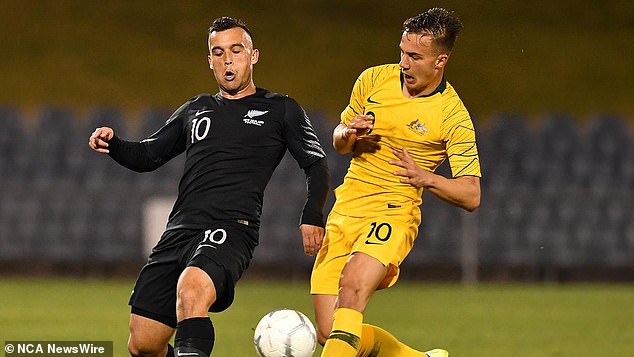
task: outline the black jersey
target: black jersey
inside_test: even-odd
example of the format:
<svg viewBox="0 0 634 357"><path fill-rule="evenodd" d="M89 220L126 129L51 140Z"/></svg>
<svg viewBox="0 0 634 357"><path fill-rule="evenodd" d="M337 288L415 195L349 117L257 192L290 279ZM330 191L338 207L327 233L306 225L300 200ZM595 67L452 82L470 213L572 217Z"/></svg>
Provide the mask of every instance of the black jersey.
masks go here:
<svg viewBox="0 0 634 357"><path fill-rule="evenodd" d="M211 220L236 220L254 227L259 227L264 190L274 171L288 149L300 167L304 168L326 157L307 115L297 102L290 98L258 87L255 94L235 100L225 98L221 95L202 94L191 99L174 112L163 127L142 142L151 158L158 167L181 153L186 152L184 171L179 184L178 195L167 225L168 230L181 228L196 229L205 228Z"/></svg>

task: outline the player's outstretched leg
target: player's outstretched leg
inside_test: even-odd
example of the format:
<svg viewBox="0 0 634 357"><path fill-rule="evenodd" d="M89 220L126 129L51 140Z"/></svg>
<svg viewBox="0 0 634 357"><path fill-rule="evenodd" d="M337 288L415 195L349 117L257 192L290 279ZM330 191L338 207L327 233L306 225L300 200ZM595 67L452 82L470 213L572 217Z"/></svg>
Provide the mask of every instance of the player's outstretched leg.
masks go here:
<svg viewBox="0 0 634 357"><path fill-rule="evenodd" d="M352 357L357 356L361 345L363 322L363 312L371 296L386 275L387 269L378 259L361 252L357 252L352 254L344 266L339 282L339 291L336 308L333 315L332 328L322 352L322 357Z"/></svg>
<svg viewBox="0 0 634 357"><path fill-rule="evenodd" d="M448 352L443 350L437 349L425 352L418 351L402 343L386 330L369 324L363 324L359 353L356 355L366 357L366 356L387 357L391 356L412 357L448 357Z"/></svg>
<svg viewBox="0 0 634 357"><path fill-rule="evenodd" d="M427 352L418 351L402 343L388 332L375 326L363 323L363 312L372 294L383 280L387 272L387 268L378 260L366 254L358 252L353 254L344 267L339 283L339 293L336 308L333 315L332 329L327 339L321 357L365 357L369 356L386 357L398 356L403 357L448 357L447 351L435 350ZM323 319L327 307L317 303L316 307L320 307L319 316ZM326 330L327 321L320 321L320 330Z"/></svg>
<svg viewBox="0 0 634 357"><path fill-rule="evenodd" d="M402 343L387 331L378 327L367 324L362 324L362 328L360 334L355 334L354 326L362 319L362 315L356 311L348 309L337 309L335 313L335 324L322 353L323 356L392 357L396 356L403 357L449 357L448 351L436 349L425 352L418 351ZM349 321L349 325L346 325L345 321Z"/></svg>
<svg viewBox="0 0 634 357"><path fill-rule="evenodd" d="M177 287L177 314L178 322L176 330L174 350L178 356L205 357L209 357L213 349L215 338L215 334L213 325L208 315L208 310L211 305L216 299L216 293L214 285L208 274L200 268L190 266L184 270L179 279Z"/></svg>

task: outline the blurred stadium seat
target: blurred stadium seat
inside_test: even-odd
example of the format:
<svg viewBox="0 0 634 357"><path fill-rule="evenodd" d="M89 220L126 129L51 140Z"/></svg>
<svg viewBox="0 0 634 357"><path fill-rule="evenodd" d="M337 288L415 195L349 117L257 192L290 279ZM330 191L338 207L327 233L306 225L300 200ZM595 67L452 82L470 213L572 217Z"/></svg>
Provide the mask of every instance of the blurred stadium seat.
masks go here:
<svg viewBox="0 0 634 357"><path fill-rule="evenodd" d="M495 189L503 190L510 185L534 185L539 173L539 162L538 152L534 150L536 146L533 131L528 127L528 122L524 117L516 115L498 115L493 121L485 142L479 143L479 147L483 147L486 154L482 159L484 163L483 171L496 173L487 177L487 182Z"/></svg>
<svg viewBox="0 0 634 357"><path fill-rule="evenodd" d="M9 107L0 107L0 172L3 182L20 181L28 175L28 170L31 158L33 157L27 139L27 134L23 124L25 120L15 108Z"/></svg>
<svg viewBox="0 0 634 357"><path fill-rule="evenodd" d="M575 119L568 115L548 115L543 119L536 136L537 140L536 150L539 156L539 169L540 175L539 184L542 189L549 192L554 192L573 177L572 166L575 155L579 153L580 142Z"/></svg>
<svg viewBox="0 0 634 357"><path fill-rule="evenodd" d="M78 173L79 163L77 155L80 142L75 118L69 109L61 107L49 107L41 109L34 128L30 134L28 142L33 155L31 159L31 174L24 180L30 180L39 185L45 185L50 184L51 180L64 179L74 179ZM81 143L86 143L85 138Z"/></svg>

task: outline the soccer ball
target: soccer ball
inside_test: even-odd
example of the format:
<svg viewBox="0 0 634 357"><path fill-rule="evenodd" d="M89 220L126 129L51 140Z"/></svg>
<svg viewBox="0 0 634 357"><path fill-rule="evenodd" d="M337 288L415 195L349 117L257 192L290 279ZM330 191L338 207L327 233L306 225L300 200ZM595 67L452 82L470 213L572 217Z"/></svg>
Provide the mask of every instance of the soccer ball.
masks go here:
<svg viewBox="0 0 634 357"><path fill-rule="evenodd" d="M316 334L314 326L308 318L302 313L298 311L289 309L280 309L268 313L260 320L255 330L254 337L254 342L255 348L259 356L264 357L309 357L313 355L316 347Z"/></svg>

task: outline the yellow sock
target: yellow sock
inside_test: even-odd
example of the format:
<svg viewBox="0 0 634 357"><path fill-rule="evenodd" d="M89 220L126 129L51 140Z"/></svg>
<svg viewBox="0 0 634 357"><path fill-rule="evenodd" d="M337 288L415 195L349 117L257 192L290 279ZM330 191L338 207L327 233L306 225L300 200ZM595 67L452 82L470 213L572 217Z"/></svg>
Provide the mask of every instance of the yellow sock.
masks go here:
<svg viewBox="0 0 634 357"><path fill-rule="evenodd" d="M413 349L397 340L395 337L385 330L375 326L363 323L359 352L357 356L364 357L389 357L393 356L406 357L418 357L425 356L425 353Z"/></svg>
<svg viewBox="0 0 634 357"><path fill-rule="evenodd" d="M377 356L380 349L380 344L377 343L375 335L373 326L367 324L363 324L360 343L360 347L358 352L358 356L367 357L373 357Z"/></svg>
<svg viewBox="0 0 634 357"><path fill-rule="evenodd" d="M332 331L327 340L321 355L323 357L352 357L357 356L357 352L359 348L360 338L362 330L362 325L363 315L359 312L355 310L344 308L337 308L334 313L334 318Z"/></svg>

